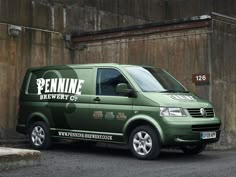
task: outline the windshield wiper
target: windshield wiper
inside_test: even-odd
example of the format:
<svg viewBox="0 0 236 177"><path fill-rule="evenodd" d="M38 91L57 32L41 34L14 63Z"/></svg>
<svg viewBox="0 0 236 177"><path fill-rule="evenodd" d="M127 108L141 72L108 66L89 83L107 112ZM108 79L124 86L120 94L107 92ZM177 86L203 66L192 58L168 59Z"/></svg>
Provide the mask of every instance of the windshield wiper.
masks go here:
<svg viewBox="0 0 236 177"><path fill-rule="evenodd" d="M175 90L164 90L166 91L161 91L161 93L177 93L177 91Z"/></svg>
<svg viewBox="0 0 236 177"><path fill-rule="evenodd" d="M177 90L164 90L166 91L161 91L161 93L189 93L189 91L185 90L187 91L181 90L183 91Z"/></svg>
<svg viewBox="0 0 236 177"><path fill-rule="evenodd" d="M177 91L180 93L188 93L190 92L186 90L184 91Z"/></svg>

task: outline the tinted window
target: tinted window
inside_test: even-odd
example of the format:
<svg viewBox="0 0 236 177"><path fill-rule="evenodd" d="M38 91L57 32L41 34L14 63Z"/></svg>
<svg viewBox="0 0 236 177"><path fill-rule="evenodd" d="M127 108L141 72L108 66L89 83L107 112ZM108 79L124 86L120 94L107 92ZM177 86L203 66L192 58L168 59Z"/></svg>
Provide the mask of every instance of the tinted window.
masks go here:
<svg viewBox="0 0 236 177"><path fill-rule="evenodd" d="M29 77L30 75L30 78L28 88L28 93L31 94L37 94L37 90L36 79L40 77L37 76L37 73L30 73Z"/></svg>
<svg viewBox="0 0 236 177"><path fill-rule="evenodd" d="M128 84L127 80L124 77L120 72L114 69L109 69L106 68L102 69L98 69L97 73L96 90L96 94L99 95L111 95L115 96L116 95L123 96L117 93L116 92L116 88L117 84L121 83L125 83Z"/></svg>

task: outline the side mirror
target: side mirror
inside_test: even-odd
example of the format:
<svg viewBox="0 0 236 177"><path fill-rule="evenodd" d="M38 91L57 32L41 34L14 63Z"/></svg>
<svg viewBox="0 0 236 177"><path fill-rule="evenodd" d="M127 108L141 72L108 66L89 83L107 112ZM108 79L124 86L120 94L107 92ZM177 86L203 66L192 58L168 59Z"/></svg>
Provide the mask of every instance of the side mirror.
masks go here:
<svg viewBox="0 0 236 177"><path fill-rule="evenodd" d="M118 84L117 84L116 88L116 92L122 95L126 95L130 97L136 97L136 95L134 91L132 90L134 89L129 89L127 84L125 83L120 83Z"/></svg>

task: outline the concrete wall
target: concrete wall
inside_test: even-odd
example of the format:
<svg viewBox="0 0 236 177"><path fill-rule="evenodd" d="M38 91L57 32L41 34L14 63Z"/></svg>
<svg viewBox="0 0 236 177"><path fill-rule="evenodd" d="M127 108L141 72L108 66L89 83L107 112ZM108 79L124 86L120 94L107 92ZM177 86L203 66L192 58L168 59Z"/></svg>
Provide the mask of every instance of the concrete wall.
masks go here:
<svg viewBox="0 0 236 177"><path fill-rule="evenodd" d="M43 3L39 1L35 0L22 0L18 1L14 0L0 0L0 22L4 22L23 26L27 26L46 29L51 30L63 31L64 26L63 25L63 7L60 5L52 5L48 3Z"/></svg>
<svg viewBox="0 0 236 177"><path fill-rule="evenodd" d="M211 83L212 90L211 97L215 107L216 107L217 114L221 117L222 121L222 129L224 140L223 138L221 142L221 146L225 146L233 144L236 145L236 138L235 140L236 134L236 22L228 21L226 22L221 19L216 19L213 24L213 30L211 46L212 54L211 58L212 78L212 85Z"/></svg>
<svg viewBox="0 0 236 177"><path fill-rule="evenodd" d="M88 30L90 31L94 31L102 29L118 27L123 27L128 25L132 25L143 24L149 22L153 22L174 19L178 19L187 17L198 16L205 14L209 14L212 12L216 12L227 15L232 16L236 16L236 0L78 0L72 1L66 0L50 0L50 2L55 2L60 3L66 6L68 27L68 30L79 30L84 31Z"/></svg>
<svg viewBox="0 0 236 177"><path fill-rule="evenodd" d="M236 0L154 0L23 0L19 1L13 0L0 0L0 22L4 22L53 30L64 32L75 31L93 31L110 28L122 27L130 25L144 24L149 22L153 22L174 19L178 19L188 17L197 16L205 14L210 14L212 11L231 16L236 16Z"/></svg>
<svg viewBox="0 0 236 177"><path fill-rule="evenodd" d="M119 1L115 0L109 1L105 0L99 1L101 0L92 1L88 0L88 1L79 0L81 1L77 1L71 5L67 4L66 8L67 16L67 31L77 31L81 32L86 31L94 31L103 29L121 27L129 25L142 24L149 22L151 21L141 16L137 16L122 12L128 8L127 2L125 1Z"/></svg>

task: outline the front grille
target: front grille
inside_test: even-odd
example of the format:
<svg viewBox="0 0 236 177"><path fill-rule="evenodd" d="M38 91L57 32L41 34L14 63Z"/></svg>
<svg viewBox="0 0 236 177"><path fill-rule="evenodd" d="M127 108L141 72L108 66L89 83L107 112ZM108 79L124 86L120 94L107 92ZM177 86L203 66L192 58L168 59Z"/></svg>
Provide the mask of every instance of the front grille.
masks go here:
<svg viewBox="0 0 236 177"><path fill-rule="evenodd" d="M220 129L220 124L211 124L207 125L192 125L192 131L216 131Z"/></svg>
<svg viewBox="0 0 236 177"><path fill-rule="evenodd" d="M191 108L187 109L189 113L192 117L198 118L202 118L206 117L204 118L208 117L206 118L213 117L214 117L214 112L213 108L205 108L203 109L207 112L206 113L205 115L202 115L200 111L201 108Z"/></svg>

